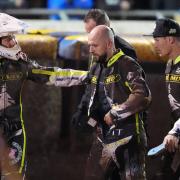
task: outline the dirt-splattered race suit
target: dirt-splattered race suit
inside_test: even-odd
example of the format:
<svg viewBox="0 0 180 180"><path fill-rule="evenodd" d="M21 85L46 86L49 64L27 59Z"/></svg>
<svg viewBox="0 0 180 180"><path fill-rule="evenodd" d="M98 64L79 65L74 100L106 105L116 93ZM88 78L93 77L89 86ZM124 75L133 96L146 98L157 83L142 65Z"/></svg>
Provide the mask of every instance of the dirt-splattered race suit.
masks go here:
<svg viewBox="0 0 180 180"><path fill-rule="evenodd" d="M143 126L142 118L140 112L147 108L151 100L150 92L143 77L144 73L139 64L119 50L105 63L95 63L91 68L89 72L83 71L79 71L68 69L56 69L57 75L50 78L51 83L57 86L69 86L82 84L86 83L89 87L89 96L86 96L88 105L86 104L89 119L87 123L97 128L97 136L92 148L88 161L86 171L86 179L114 179L114 177L118 177L118 179L134 179L138 180L145 179L145 169L144 153L146 142L146 137ZM115 124L113 128L108 127L104 121L104 115L109 111ZM76 126L81 126L81 122L77 122Z"/></svg>
<svg viewBox="0 0 180 180"><path fill-rule="evenodd" d="M173 61L174 60L169 60L167 64L165 73L166 75L166 85L168 93L168 97L170 105L172 118L172 125L174 125L173 130L172 128L170 132L169 130L169 134L172 134L178 137L180 137L180 56L179 56ZM176 153L167 153L163 159L164 160L163 175L162 179L165 180L171 179L175 180L179 180L180 176L180 146ZM178 162L179 163L174 163L174 162Z"/></svg>
<svg viewBox="0 0 180 180"><path fill-rule="evenodd" d="M31 80L40 83L46 83L48 80L47 76L35 74L33 72L35 69L40 68L36 62L32 61L27 62L22 60L15 61L6 59L0 59L0 130L1 134L4 138L8 146L8 151L9 165L11 166L15 165L15 166L19 167L18 172L10 172L3 170L6 172L1 172L2 177L7 176L11 173L20 173L24 174L26 167L26 136L23 118L22 105L21 97L21 93L25 80Z"/></svg>

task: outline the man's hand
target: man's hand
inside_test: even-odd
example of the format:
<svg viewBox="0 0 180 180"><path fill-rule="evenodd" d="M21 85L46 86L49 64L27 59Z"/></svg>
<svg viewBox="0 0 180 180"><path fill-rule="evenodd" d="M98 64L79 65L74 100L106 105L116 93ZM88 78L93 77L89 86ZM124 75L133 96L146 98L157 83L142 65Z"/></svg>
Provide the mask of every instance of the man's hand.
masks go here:
<svg viewBox="0 0 180 180"><path fill-rule="evenodd" d="M170 152L176 152L174 151L178 148L179 138L174 135L169 134L165 136L163 143L165 144L165 148Z"/></svg>
<svg viewBox="0 0 180 180"><path fill-rule="evenodd" d="M107 125L112 126L114 124L113 121L112 117L109 111L104 117L104 121L105 121Z"/></svg>

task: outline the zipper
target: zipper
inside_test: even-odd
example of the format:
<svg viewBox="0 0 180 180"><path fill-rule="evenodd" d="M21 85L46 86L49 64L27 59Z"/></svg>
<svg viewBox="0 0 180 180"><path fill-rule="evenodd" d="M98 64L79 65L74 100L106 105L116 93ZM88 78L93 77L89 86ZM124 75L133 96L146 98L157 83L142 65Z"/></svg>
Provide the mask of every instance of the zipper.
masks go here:
<svg viewBox="0 0 180 180"><path fill-rule="evenodd" d="M3 117L5 120L5 112L6 102L6 98L7 92L6 94L7 89L6 78L5 80L6 76L5 77L6 73L6 68L7 68L5 63L6 62L2 61L0 62L0 66L2 78L1 93L3 100L3 106L4 106L2 110L3 112Z"/></svg>
<svg viewBox="0 0 180 180"><path fill-rule="evenodd" d="M98 88L99 84L99 83L102 71L103 68L101 64L100 65L100 71L98 77L96 86L95 86L93 94L90 99L88 110L88 116L90 115L92 104L93 106L94 98L99 87Z"/></svg>

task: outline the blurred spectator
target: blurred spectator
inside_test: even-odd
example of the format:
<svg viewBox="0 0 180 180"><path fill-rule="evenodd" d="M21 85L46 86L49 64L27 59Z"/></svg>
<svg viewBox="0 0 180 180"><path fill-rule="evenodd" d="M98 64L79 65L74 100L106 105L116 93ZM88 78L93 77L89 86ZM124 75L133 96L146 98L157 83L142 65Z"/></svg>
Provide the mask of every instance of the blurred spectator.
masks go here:
<svg viewBox="0 0 180 180"><path fill-rule="evenodd" d="M123 10L130 10L131 8L131 2L128 0L124 0L120 1L120 9Z"/></svg>
<svg viewBox="0 0 180 180"><path fill-rule="evenodd" d="M108 10L129 10L131 8L132 0L96 0L96 7L101 9Z"/></svg>
<svg viewBox="0 0 180 180"><path fill-rule="evenodd" d="M50 9L75 9L73 8L80 9L87 9L92 8L94 4L94 0L48 0L47 3L47 7ZM52 17L51 15L51 19L58 19L61 18L55 15L53 15Z"/></svg>
<svg viewBox="0 0 180 180"><path fill-rule="evenodd" d="M93 0L48 0L48 5L47 3L48 8L55 9L66 9L71 8L84 9L88 9L93 7Z"/></svg>
<svg viewBox="0 0 180 180"><path fill-rule="evenodd" d="M150 1L152 0L145 0L147 1L141 0L133 0L133 1L132 5L133 3L132 9L150 9Z"/></svg>
<svg viewBox="0 0 180 180"><path fill-rule="evenodd" d="M46 8L47 6L47 0L29 0L28 3L28 7L33 8Z"/></svg>
<svg viewBox="0 0 180 180"><path fill-rule="evenodd" d="M1 9L16 8L21 8L26 7L27 3L26 5L26 0L0 0L0 5Z"/></svg>
<svg viewBox="0 0 180 180"><path fill-rule="evenodd" d="M73 3L73 7L79 9L77 8L82 9L88 9L93 7L93 0L70 0L68 1L73 2L72 5Z"/></svg>

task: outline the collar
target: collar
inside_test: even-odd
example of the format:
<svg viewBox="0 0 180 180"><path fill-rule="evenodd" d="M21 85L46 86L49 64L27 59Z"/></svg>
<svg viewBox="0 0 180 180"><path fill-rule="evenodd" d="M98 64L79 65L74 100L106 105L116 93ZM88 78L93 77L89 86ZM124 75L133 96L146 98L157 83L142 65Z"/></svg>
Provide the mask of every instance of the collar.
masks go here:
<svg viewBox="0 0 180 180"><path fill-rule="evenodd" d="M180 54L174 61L174 65L180 62Z"/></svg>
<svg viewBox="0 0 180 180"><path fill-rule="evenodd" d="M109 67L113 65L121 56L125 55L123 51L119 49L118 50L107 62L107 67Z"/></svg>

